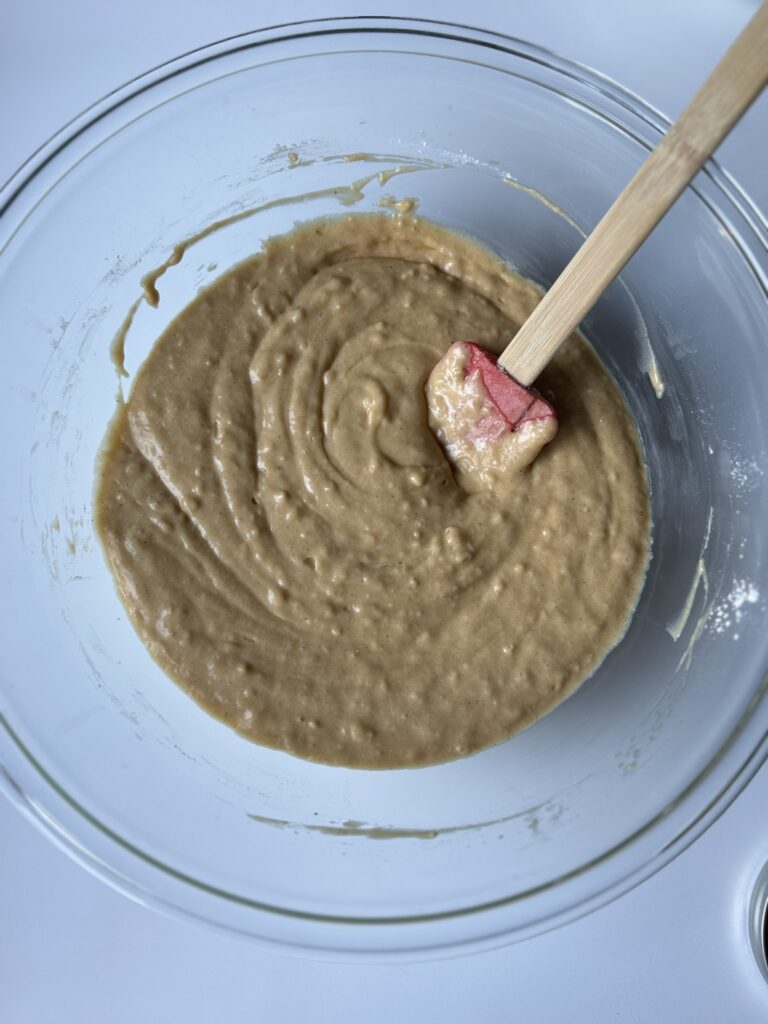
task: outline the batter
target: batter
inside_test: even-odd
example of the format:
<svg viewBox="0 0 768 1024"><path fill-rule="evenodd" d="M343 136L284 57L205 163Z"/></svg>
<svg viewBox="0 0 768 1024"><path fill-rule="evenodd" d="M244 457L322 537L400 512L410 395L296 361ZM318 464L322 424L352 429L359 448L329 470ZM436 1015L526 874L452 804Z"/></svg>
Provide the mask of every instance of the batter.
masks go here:
<svg viewBox="0 0 768 1024"><path fill-rule="evenodd" d="M99 485L96 522L123 601L143 641L166 672L208 711L254 741L328 764L383 768L423 765L462 756L507 738L545 713L577 687L621 636L634 607L648 558L649 518L646 481L634 426L614 385L586 343L572 337L536 383L559 413L559 431L532 464L484 486L462 487L428 422L424 383L451 343L465 337L498 353L539 299L539 293L475 243L414 217L379 214L312 223L267 244L263 252L228 272L184 309L155 344L108 436Z"/></svg>

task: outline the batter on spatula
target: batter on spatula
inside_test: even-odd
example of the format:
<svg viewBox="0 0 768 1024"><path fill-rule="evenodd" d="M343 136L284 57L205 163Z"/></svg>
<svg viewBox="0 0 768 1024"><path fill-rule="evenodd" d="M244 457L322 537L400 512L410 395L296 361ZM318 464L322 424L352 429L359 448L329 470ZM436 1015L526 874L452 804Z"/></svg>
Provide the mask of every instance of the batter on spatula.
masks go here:
<svg viewBox="0 0 768 1024"><path fill-rule="evenodd" d="M464 489L477 490L509 481L512 474L531 464L546 443L556 436L558 423L555 409L535 390L522 387L499 367L491 353L472 342L457 342L450 347L429 376L426 389L430 425L443 446Z"/></svg>
<svg viewBox="0 0 768 1024"><path fill-rule="evenodd" d="M590 348L575 336L536 380L543 405L529 408L538 456L526 466L500 454L492 487L455 466L430 427L426 385L435 366L457 339L468 338L497 354L540 299L540 293L477 243L422 220L384 215L354 215L299 227L219 278L174 319L152 349L108 435L99 483L97 522L111 570L135 628L164 671L204 708L251 740L317 761L356 767L395 768L446 761L502 741L546 713L577 687L622 636L638 596L648 556L649 522L646 479L634 426L620 394ZM509 410L486 429L502 441L515 412ZM464 370L484 376L488 368L463 349Z"/></svg>

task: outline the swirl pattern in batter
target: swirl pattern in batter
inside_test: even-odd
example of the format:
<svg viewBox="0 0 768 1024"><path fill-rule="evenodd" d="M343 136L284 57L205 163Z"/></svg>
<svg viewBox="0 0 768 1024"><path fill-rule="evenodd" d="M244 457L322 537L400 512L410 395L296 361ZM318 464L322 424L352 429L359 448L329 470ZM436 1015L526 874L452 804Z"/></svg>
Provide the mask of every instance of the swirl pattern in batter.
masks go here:
<svg viewBox="0 0 768 1024"><path fill-rule="evenodd" d="M574 336L536 383L560 413L560 431L532 465L489 488L466 493L429 427L424 387L430 371L452 342L468 337L498 353L540 295L478 244L420 219L383 215L355 215L309 224L266 244L263 252L226 273L183 311L156 342L110 431L101 468L96 522L123 601L142 640L166 672L208 711L258 743L331 764L385 768L424 765L458 757L503 740L541 716L574 690L621 637L636 602L648 558L649 520L646 478L633 423L617 389L587 344Z"/></svg>

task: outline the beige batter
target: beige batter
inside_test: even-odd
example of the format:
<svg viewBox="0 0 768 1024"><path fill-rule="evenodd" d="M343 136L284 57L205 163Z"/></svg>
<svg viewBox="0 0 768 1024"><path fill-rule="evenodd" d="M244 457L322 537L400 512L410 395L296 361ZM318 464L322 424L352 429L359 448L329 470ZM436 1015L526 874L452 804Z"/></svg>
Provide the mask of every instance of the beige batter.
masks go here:
<svg viewBox="0 0 768 1024"><path fill-rule="evenodd" d="M587 345L573 337L536 384L559 412L559 432L530 466L471 493L461 488L428 423L424 384L450 343L466 337L499 352L538 299L538 293L477 244L411 216L353 215L302 227L220 278L177 317L150 353L108 437L98 497L98 528L123 600L140 635L161 666L204 708L255 741L323 762L360 767L412 766L447 760L496 743L537 719L575 689L622 635L638 594L648 556L649 520L646 481L633 425L617 390Z"/></svg>

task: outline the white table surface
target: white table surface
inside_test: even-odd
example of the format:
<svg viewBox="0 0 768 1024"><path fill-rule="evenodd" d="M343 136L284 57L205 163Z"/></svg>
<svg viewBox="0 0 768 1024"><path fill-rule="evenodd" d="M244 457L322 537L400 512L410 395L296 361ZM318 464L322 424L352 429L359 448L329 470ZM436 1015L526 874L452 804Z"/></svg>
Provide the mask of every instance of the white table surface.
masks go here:
<svg viewBox="0 0 768 1024"><path fill-rule="evenodd" d="M768 986L758 972L747 943L746 908L751 885L768 853L768 767L764 767L736 802L694 846L649 881L611 905L559 931L499 951L458 960L403 966L346 966L292 959L260 952L250 942L158 916L110 890L56 850L5 801L0 800L0 1024L201 1022L401 1022L583 1022L768 1022ZM306 2L283 0L279 5L243 0L114 0L0 0L0 181L43 141L91 101L151 66L209 41L270 23L341 14L400 14L438 17L519 35L607 72L673 117L757 6L757 0L443 0ZM766 212L768 208L768 95L759 100L720 151L720 158Z"/></svg>

